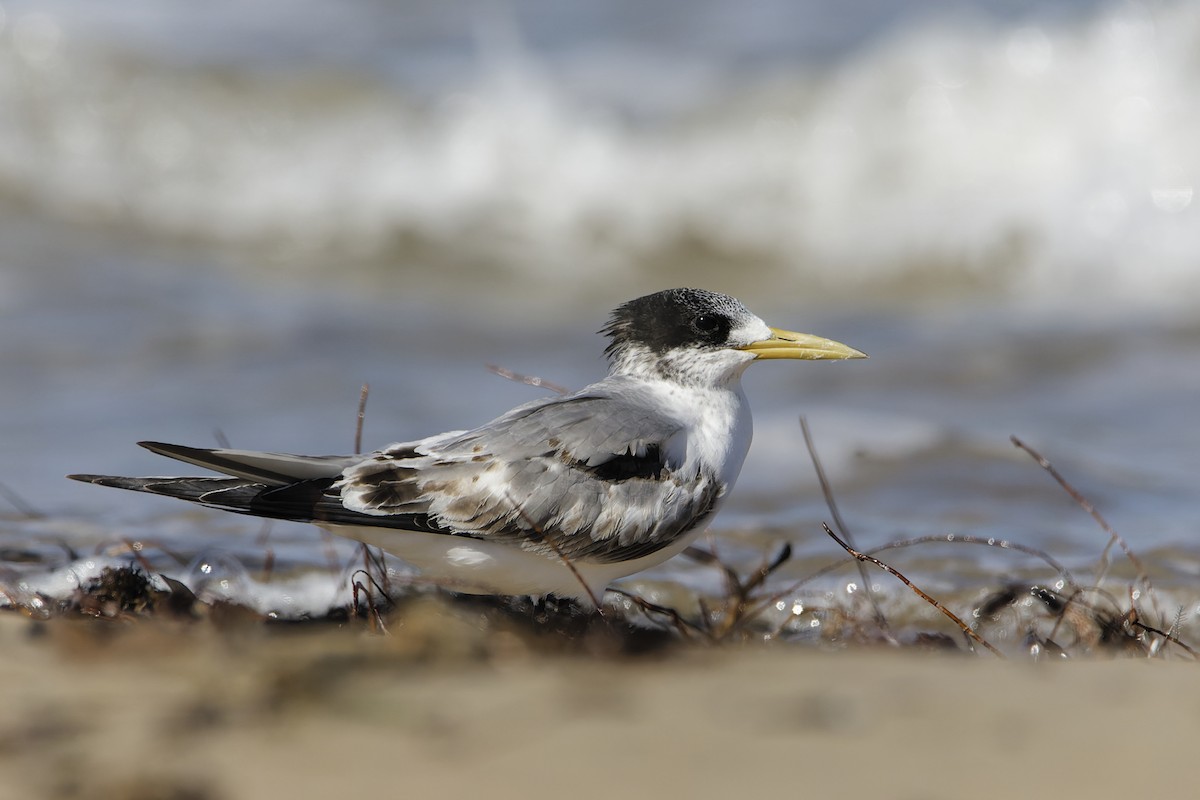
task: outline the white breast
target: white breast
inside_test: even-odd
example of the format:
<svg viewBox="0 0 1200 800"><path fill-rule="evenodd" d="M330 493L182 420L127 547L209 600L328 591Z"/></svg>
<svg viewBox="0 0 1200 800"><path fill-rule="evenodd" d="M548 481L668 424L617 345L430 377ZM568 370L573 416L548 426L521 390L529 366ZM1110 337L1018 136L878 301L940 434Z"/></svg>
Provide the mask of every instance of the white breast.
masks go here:
<svg viewBox="0 0 1200 800"><path fill-rule="evenodd" d="M681 460L685 471L697 470L716 475L729 489L735 483L749 449L752 437L752 419L748 403L738 380L719 388L699 388L663 381L649 386L657 396L663 411L682 422L688 435L679 438L679 446L686 447L686 452L667 453L669 457Z"/></svg>

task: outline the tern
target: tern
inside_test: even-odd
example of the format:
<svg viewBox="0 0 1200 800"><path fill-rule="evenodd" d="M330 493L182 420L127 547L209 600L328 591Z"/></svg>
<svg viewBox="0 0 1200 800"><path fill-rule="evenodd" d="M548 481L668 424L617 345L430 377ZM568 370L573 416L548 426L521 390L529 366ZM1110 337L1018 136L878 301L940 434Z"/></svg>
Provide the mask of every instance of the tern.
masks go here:
<svg viewBox="0 0 1200 800"><path fill-rule="evenodd" d="M733 488L751 443L751 413L739 380L749 364L762 359L842 360L867 357L857 350L829 339L770 327L735 298L711 291L683 288L657 292L620 305L601 332L607 337L608 376L576 392L528 402L479 427L390 445L365 456L307 456L141 442L150 451L220 473L222 477L126 477L82 474L68 476L79 481L173 497L211 507L259 517L310 522L339 535L381 548L415 567L425 579L456 592L503 595L556 595L594 604L612 581L654 566L681 552L704 530Z"/></svg>

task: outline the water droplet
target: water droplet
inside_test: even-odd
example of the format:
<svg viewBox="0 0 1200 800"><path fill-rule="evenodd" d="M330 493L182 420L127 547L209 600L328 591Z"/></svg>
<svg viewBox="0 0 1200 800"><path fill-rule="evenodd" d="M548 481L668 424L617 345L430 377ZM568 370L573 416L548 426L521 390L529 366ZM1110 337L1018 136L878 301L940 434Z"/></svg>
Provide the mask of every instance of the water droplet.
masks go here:
<svg viewBox="0 0 1200 800"><path fill-rule="evenodd" d="M242 603L247 602L250 591L250 579L246 569L239 560L227 554L201 553L189 565L182 579L183 583L191 589L198 598L205 601L224 600Z"/></svg>

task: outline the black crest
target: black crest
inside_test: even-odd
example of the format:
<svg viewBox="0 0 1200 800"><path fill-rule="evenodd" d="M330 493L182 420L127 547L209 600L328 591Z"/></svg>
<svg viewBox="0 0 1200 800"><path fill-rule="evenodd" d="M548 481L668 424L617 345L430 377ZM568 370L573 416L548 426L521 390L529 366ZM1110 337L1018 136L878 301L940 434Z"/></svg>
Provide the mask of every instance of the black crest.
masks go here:
<svg viewBox="0 0 1200 800"><path fill-rule="evenodd" d="M613 313L610 321L601 332L612 339L605 352L611 359L631 345L642 345L658 355L679 347L721 347L727 345L730 333L736 324L751 315L738 300L723 294L699 289L680 288L662 291L632 300L618 307Z"/></svg>

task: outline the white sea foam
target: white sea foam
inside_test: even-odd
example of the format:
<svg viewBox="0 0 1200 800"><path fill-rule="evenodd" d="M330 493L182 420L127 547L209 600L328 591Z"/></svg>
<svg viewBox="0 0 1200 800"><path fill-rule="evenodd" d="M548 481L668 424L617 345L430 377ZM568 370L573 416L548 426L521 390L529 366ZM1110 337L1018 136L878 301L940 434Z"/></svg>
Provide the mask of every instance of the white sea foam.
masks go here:
<svg viewBox="0 0 1200 800"><path fill-rule="evenodd" d="M157 592L173 591L165 578L177 580L195 593L198 600L204 603L223 601L242 604L261 614L284 619L325 616L335 609L351 607L354 601L353 585L349 574L339 574L325 570L308 570L287 576L278 575L266 580L252 577L233 557L225 556L214 561L214 568L205 576L196 571L172 569L145 573L150 589ZM60 567L45 569L27 569L20 575L7 575L0 582L0 608L17 605L39 608L51 603L69 601L99 577L105 569L129 568L133 565L128 557L90 556L77 559ZM370 596L378 601L378 592Z"/></svg>
<svg viewBox="0 0 1200 800"><path fill-rule="evenodd" d="M281 258L326 263L334 253L347 270L358 260L405 259L398 240L555 283L596 280L683 257L697 248L729 263L765 264L806 274L833 288L881 291L910 283L977 283L1055 305L1084 298L1117 303L1170 303L1200 290L1200 234L1195 195L1200 176L1200 103L1195 42L1200 33L1200 6L1182 1L1146 7L1128 4L1071 23L963 24L907 29L819 68L778 60L760 70L696 72L693 60L646 82L646 92L688 90L689 107L641 95L637 119L580 88L595 73L628 74L619 53L589 57L590 68L561 71L535 54L489 49L478 78L418 95L372 76L289 62L287 71L162 62L151 52L132 53L43 12L11 13L0 52L0 191L61 217L240 247L266 248Z"/></svg>

